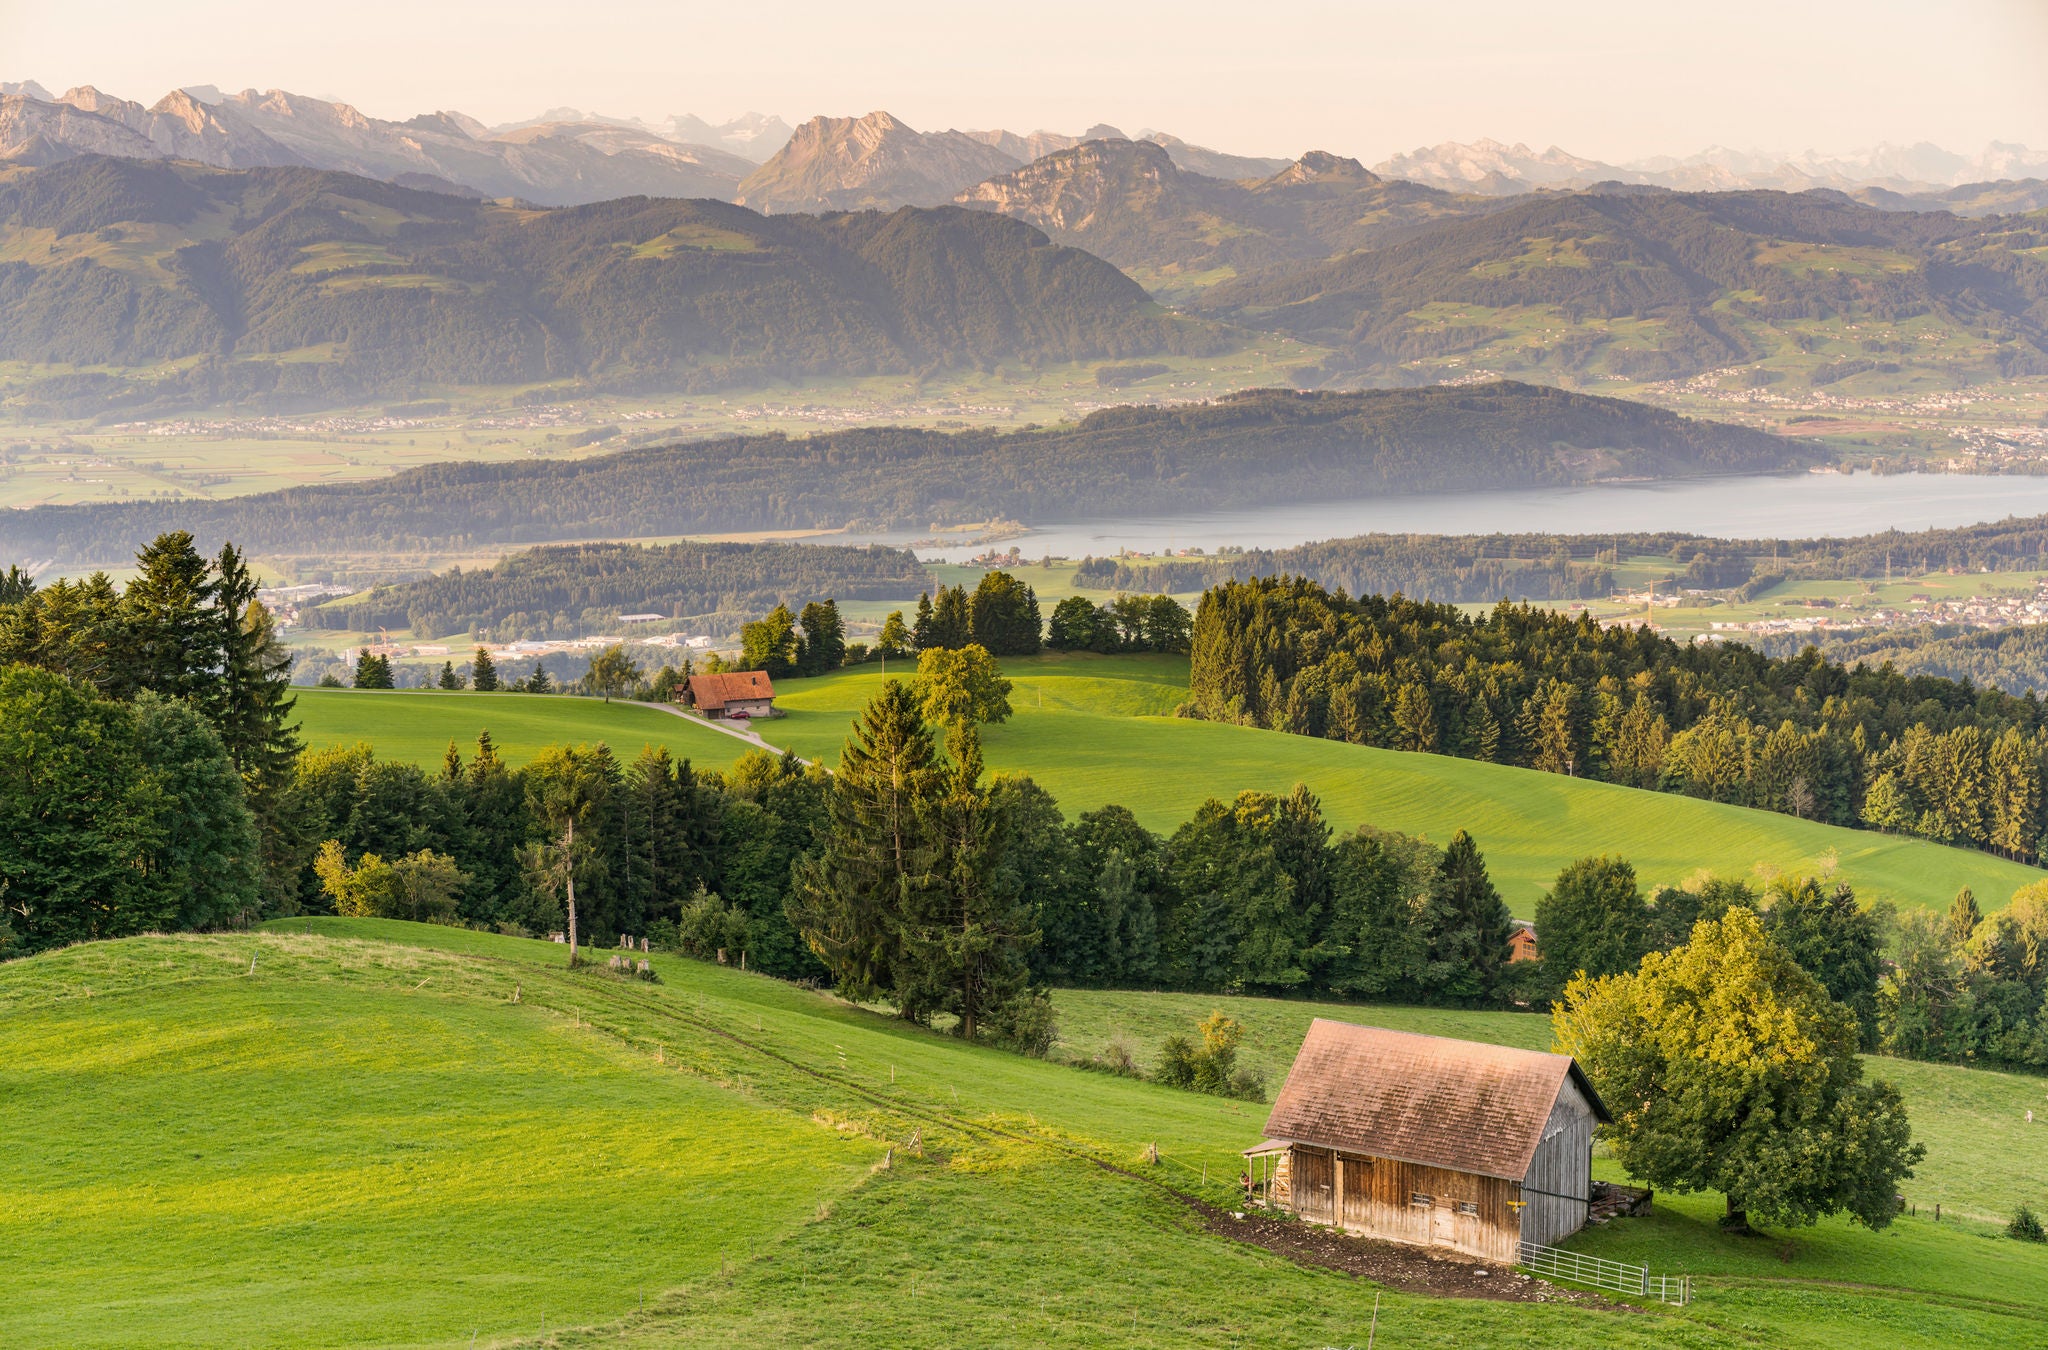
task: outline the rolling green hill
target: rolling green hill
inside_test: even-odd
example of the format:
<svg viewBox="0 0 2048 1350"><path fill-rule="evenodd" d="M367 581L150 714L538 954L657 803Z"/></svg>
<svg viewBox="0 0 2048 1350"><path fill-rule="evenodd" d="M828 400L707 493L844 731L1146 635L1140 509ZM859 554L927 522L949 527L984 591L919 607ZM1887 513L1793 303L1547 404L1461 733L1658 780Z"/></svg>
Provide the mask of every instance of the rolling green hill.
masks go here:
<svg viewBox="0 0 2048 1350"><path fill-rule="evenodd" d="M615 388L717 389L749 380L887 372L907 375L1008 360L1075 360L1218 348L1225 340L1207 323L1168 316L1116 268L1010 219L955 208L769 218L727 203L636 198L551 210L416 191L345 174L296 168L231 170L91 157L0 172L0 359L63 367L20 392L30 415L78 415L115 407L142 411L254 399L278 407L328 406L440 387L590 378Z"/></svg>
<svg viewBox="0 0 2048 1350"><path fill-rule="evenodd" d="M1681 882L1702 869L1733 876L1830 870L1867 897L1941 908L1966 884L1992 909L2043 872L1984 853L1815 823L1779 814L1443 756L1417 755L1171 716L1186 695L1186 660L1168 657L1101 657L1084 655L1006 660L1016 713L1011 722L983 729L986 755L992 769L1029 773L1072 814L1111 802L1129 806L1150 829L1171 832L1207 798L1253 788L1282 794L1301 781L1316 791L1333 826L1345 831L1365 822L1445 841L1459 828L1472 831L1509 906L1526 917L1565 862L1603 851L1628 857L1646 884ZM479 725L511 726L497 710L517 695L312 692L301 704L313 743L369 739L386 755L437 765L449 739L471 744ZM781 685L777 704L790 714L761 728L769 743L834 764L854 715L884 678L877 666ZM519 746L605 735L617 749L633 753L665 714L577 700L528 698L536 719L517 731ZM673 718L662 743L709 764L725 764L746 746ZM548 734L557 707L563 716L617 718L601 724L560 722L560 735Z"/></svg>
<svg viewBox="0 0 2048 1350"><path fill-rule="evenodd" d="M1658 1197L1656 1215L1584 1235L1580 1246L1694 1274L1701 1296L1689 1310L1428 1297L1297 1264L1212 1231L1181 1196L1229 1205L1241 1149L1259 1138L1263 1109L972 1047L753 974L657 955L660 985L562 969L560 946L386 921L283 920L266 933L142 938L74 947L0 967L0 1087L8 1102L10 1147L0 1156L0 1241L10 1253L10 1297L0 1304L0 1343L73 1346L378 1345L1344 1345L1372 1322L1392 1345L1936 1347L2027 1343L2048 1315L2048 1250L1980 1237L1981 1226L1908 1217L1878 1236L1836 1222L1759 1243L1716 1234L1719 1197ZM1944 1068L1907 1106L1934 1141L1954 1100L1975 1101L1974 1071ZM1957 1160L1944 1146L1924 1166L1928 1186L1944 1186ZM1498 1017L1458 1028L1489 1036Z"/></svg>
<svg viewBox="0 0 2048 1350"><path fill-rule="evenodd" d="M488 730L499 755L511 766L522 765L547 744L605 742L629 759L644 745L666 746L674 756L705 767L721 768L751 749L746 743L705 727L700 721L642 704L542 695L421 690L387 691L314 689L298 689L296 711L304 740L310 748L368 742L380 758L438 767L451 740L467 758L481 731Z"/></svg>

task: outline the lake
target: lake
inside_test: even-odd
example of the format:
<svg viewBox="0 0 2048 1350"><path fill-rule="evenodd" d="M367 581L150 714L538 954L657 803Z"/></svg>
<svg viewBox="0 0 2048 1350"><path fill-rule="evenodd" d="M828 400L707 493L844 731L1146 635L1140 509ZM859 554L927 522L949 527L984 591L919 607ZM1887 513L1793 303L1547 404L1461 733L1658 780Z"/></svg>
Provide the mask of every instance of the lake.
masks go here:
<svg viewBox="0 0 2048 1350"><path fill-rule="evenodd" d="M2017 516L2048 514L2048 477L1929 474L1892 475L1809 473L1396 496L1267 507L1044 524L1014 542L1028 556L1106 556L1124 549L1152 554L1187 547L1285 548L1311 541L1375 533L1467 534L1505 532L1601 533L1674 531L1733 538L1788 538L1861 535L1893 528L1912 530L1957 526ZM987 551L986 543L916 550L927 561L961 561Z"/></svg>

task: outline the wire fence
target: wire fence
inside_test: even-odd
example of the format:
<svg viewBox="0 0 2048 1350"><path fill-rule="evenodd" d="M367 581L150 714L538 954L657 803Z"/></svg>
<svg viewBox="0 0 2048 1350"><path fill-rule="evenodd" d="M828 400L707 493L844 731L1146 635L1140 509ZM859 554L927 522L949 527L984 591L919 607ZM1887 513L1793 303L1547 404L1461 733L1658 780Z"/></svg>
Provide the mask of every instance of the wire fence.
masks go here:
<svg viewBox="0 0 2048 1350"><path fill-rule="evenodd" d="M1618 1293L1656 1299L1664 1303L1684 1306L1690 1303L1692 1295L1690 1277L1685 1275L1652 1275L1646 1266L1614 1261L1529 1242L1521 1242L1519 1263L1524 1269L1550 1279L1582 1284Z"/></svg>

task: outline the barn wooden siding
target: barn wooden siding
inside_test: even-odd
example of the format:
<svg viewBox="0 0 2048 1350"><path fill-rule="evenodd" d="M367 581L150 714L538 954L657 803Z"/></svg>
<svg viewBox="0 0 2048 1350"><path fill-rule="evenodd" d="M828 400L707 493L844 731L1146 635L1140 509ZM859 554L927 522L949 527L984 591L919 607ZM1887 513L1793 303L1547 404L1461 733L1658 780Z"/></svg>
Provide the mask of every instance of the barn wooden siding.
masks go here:
<svg viewBox="0 0 2048 1350"><path fill-rule="evenodd" d="M1513 1264L1519 1257L1520 1221L1512 1204L1518 1188L1511 1182L1385 1158L1360 1157L1296 1144L1288 1156L1288 1205L1304 1219L1338 1225L1349 1231L1386 1240L1448 1247L1503 1264Z"/></svg>
<svg viewBox="0 0 2048 1350"><path fill-rule="evenodd" d="M1519 1234L1523 1240L1550 1246L1584 1226L1591 1183L1591 1155L1595 1121L1592 1107L1569 1078L1562 1085L1524 1179L1521 1199L1525 1201Z"/></svg>

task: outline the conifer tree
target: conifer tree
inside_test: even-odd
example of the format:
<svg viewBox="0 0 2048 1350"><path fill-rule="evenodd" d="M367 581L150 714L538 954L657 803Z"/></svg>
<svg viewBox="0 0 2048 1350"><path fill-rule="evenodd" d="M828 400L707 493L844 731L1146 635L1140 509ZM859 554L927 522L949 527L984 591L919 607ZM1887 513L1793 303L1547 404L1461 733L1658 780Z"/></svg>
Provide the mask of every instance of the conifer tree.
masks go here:
<svg viewBox="0 0 2048 1350"><path fill-rule="evenodd" d="M500 683L494 662L490 654L485 648L478 646L475 650L472 666L471 687L480 692L493 692L499 690Z"/></svg>
<svg viewBox="0 0 2048 1350"><path fill-rule="evenodd" d="M959 1035L972 1041L985 1020L1019 995L1028 979L1027 953L1039 936L1021 899L998 868L1007 832L1006 814L980 782L983 766L978 734L972 726L960 726L947 737L952 766L940 774L941 789L926 800L936 861L930 885L917 888L902 921L903 948L896 982L898 1005L952 1011L959 1019Z"/></svg>
<svg viewBox="0 0 2048 1350"><path fill-rule="evenodd" d="M800 864L790 910L802 937L831 973L837 987L848 997L871 998L896 994L910 973L904 966L901 926L905 915L927 912L927 894L941 859L934 804L947 787L943 766L907 682L891 679L866 706L845 745L830 796L829 823L823 855ZM899 1002L899 1012L910 1019L929 1015L932 1008Z"/></svg>
<svg viewBox="0 0 2048 1350"><path fill-rule="evenodd" d="M359 652L359 657L353 679L353 687L357 689L390 689L394 686L392 672L388 659L381 655L374 654L366 647Z"/></svg>
<svg viewBox="0 0 2048 1350"><path fill-rule="evenodd" d="M964 586L940 587L934 606L930 628L930 646L950 650L966 646L973 640L971 606Z"/></svg>
<svg viewBox="0 0 2048 1350"><path fill-rule="evenodd" d="M929 591L920 595L911 632L913 650L920 653L933 647L933 631L934 613Z"/></svg>
<svg viewBox="0 0 2048 1350"><path fill-rule="evenodd" d="M443 690L453 691L462 689L462 682L455 670L451 660L445 662L439 677L439 687Z"/></svg>

